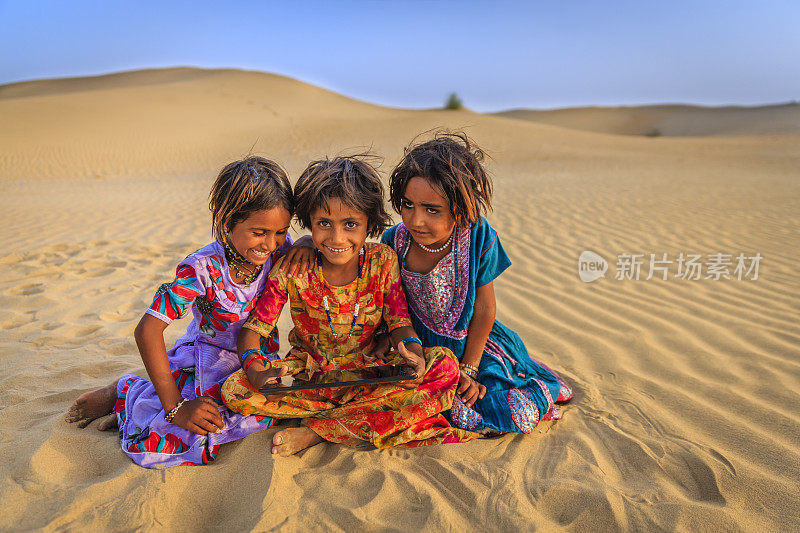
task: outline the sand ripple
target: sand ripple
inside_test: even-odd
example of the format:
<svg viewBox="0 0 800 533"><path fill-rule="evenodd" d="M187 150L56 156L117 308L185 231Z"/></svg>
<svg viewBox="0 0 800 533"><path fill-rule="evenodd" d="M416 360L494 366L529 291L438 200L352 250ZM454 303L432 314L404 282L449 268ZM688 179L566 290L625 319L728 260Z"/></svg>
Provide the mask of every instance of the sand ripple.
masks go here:
<svg viewBox="0 0 800 533"><path fill-rule="evenodd" d="M0 153L0 209L4 214L0 268L0 429L2 529L100 529L467 530L793 530L800 529L800 325L800 289L795 250L800 249L800 143L796 136L649 139L572 131L529 122L463 112L415 112L377 108L280 77L250 73L177 71L0 89L0 111L5 127ZM497 208L490 217L515 265L496 281L499 318L521 334L533 354L558 370L574 386L575 398L560 421L541 423L531 435L412 450L361 451L323 443L292 458L273 460L268 451L273 429L224 447L213 467L148 471L135 466L120 452L116 435L68 426L61 417L76 395L104 385L124 372L144 372L131 333L157 285L171 278L176 262L209 240L206 193L217 168L251 148L283 162L294 178L308 159L370 143L393 164L412 135L437 125L464 127L492 152ZM618 253L683 253L759 253L764 257L758 280L615 280L614 265ZM577 277L577 258L584 249L597 252L612 264L607 278L586 284ZM168 330L168 344L182 332L180 323Z"/></svg>

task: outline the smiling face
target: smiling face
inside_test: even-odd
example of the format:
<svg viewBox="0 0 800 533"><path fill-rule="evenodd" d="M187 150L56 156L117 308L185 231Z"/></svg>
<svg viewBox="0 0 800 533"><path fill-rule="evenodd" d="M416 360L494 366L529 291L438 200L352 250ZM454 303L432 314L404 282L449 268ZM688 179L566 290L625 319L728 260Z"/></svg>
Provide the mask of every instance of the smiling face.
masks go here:
<svg viewBox="0 0 800 533"><path fill-rule="evenodd" d="M228 238L229 242L239 254L255 265L262 265L267 261L271 253L278 248L285 242L291 219L289 211L283 205L272 209L255 211L244 220L234 225L229 230Z"/></svg>
<svg viewBox="0 0 800 533"><path fill-rule="evenodd" d="M407 184L401 202L400 214L404 224L416 242L425 246L436 248L444 244L453 232L456 222L451 213L450 206L448 199L426 179L421 177L412 177Z"/></svg>
<svg viewBox="0 0 800 533"><path fill-rule="evenodd" d="M327 204L328 210L321 206L310 213L310 226L312 239L317 249L323 254L323 265L327 264L333 266L346 268L352 265L357 268L358 254L366 239L368 219L366 214L348 206L338 198L330 198Z"/></svg>

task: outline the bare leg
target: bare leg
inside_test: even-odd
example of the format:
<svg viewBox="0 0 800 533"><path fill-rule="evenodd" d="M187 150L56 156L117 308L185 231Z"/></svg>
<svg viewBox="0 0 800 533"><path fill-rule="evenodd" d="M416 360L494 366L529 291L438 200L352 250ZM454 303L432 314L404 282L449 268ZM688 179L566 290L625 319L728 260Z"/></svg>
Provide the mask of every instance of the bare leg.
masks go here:
<svg viewBox="0 0 800 533"><path fill-rule="evenodd" d="M289 428L279 431L273 436L273 443L272 454L276 454L282 456L288 456L324 441L324 439L308 428L304 427Z"/></svg>
<svg viewBox="0 0 800 533"><path fill-rule="evenodd" d="M65 418L68 423L78 422L78 428L84 428L92 421L96 419L110 414L113 410L117 398L116 389L117 383L116 381L103 388L81 395L73 404L69 409ZM97 429L112 429L104 422Z"/></svg>

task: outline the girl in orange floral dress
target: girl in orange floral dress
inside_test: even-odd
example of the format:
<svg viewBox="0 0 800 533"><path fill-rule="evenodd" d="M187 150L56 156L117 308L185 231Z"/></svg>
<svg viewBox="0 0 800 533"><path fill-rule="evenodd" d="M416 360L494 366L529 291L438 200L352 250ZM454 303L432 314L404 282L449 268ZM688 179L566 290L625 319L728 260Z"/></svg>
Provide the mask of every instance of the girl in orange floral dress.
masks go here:
<svg viewBox="0 0 800 533"><path fill-rule="evenodd" d="M450 409L459 377L458 362L450 350L441 347L423 348L410 322L406 299L400 282L398 259L390 247L377 243L365 243L367 236L378 236L390 220L384 208L383 187L375 169L358 157L341 157L312 162L295 185L295 212L302 227L310 229L317 256L317 267L294 276L280 270L281 262L276 263L259 300L239 335L238 347L243 369L233 374L223 385L222 396L227 408L245 415L254 414L276 418L302 418L302 427L279 430L273 438L273 454L288 455L325 440L352 445L368 442L379 448L401 445L411 446L468 440L478 435L451 426L441 413ZM375 333L382 321L387 325L392 343L402 361L419 377L415 380L396 383L298 391L286 394L262 394L259 389L290 372L300 377L327 370L357 370L378 363L369 355L375 347ZM294 327L289 336L292 348L287 358L274 363L259 350L261 337L270 337L285 302L289 301Z"/></svg>

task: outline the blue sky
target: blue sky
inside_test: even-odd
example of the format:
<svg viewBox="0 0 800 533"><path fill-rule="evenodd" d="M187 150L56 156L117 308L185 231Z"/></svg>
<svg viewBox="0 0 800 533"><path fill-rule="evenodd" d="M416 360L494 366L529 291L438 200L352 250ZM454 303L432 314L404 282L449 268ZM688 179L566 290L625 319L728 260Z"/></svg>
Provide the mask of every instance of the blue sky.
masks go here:
<svg viewBox="0 0 800 533"><path fill-rule="evenodd" d="M441 106L449 92L456 91L468 107L482 112L518 107L541 108L583 105L608 105L683 102L712 105L773 103L800 99L800 3L796 0L728 1L586 1L476 2L463 1L267 2L142 1L134 2L0 0L0 83L42 78L91 75L130 69L173 66L232 67L280 73L377 104L420 108Z"/></svg>

